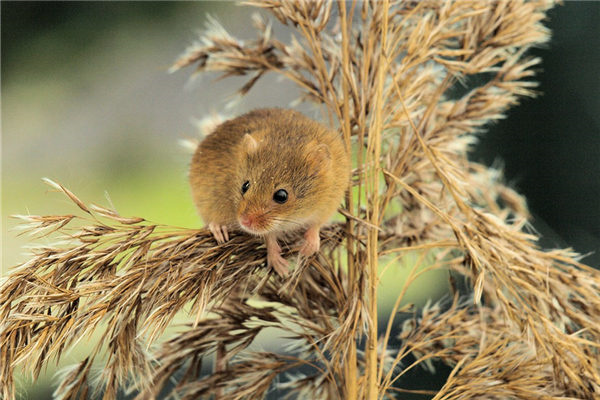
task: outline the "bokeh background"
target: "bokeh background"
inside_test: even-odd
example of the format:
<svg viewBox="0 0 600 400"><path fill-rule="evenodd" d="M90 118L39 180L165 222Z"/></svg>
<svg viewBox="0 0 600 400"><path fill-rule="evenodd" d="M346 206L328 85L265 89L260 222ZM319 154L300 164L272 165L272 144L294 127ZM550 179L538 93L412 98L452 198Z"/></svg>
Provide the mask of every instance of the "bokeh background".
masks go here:
<svg viewBox="0 0 600 400"><path fill-rule="evenodd" d="M246 97L230 105L241 79L216 80L210 75L190 80L191 70L168 74L169 66L204 26L210 13L234 36L244 38L255 37L248 18L253 10L227 2L1 2L1 14L2 176L2 274L26 258L27 238L17 236L12 214L55 214L75 212L71 203L42 183L41 178L46 176L67 186L84 201L114 206L123 216L141 216L151 221L185 227L200 226L187 186L188 153L178 142L182 139L197 137L196 121L214 111L234 115L261 106L286 106L298 94L292 85L267 75ZM566 2L549 13L548 26L554 31L551 43L531 53L544 59L538 74L540 97L526 100L483 135L472 159L503 167L507 181L527 197L534 218L533 225L543 236L541 244L546 248L570 246L586 256L583 261L598 268L600 260L600 2ZM409 292L408 300L423 303L429 296L439 297L445 288L445 275L429 275ZM47 398L51 377L55 369L51 366L39 382L28 388L27 377L23 377L23 398ZM382 305L393 300L394 285L383 288ZM275 23L275 34L287 41L290 32ZM64 357L66 363L77 361L86 347ZM311 115L311 109L300 105L299 109ZM386 281L400 281L400 274Z"/></svg>

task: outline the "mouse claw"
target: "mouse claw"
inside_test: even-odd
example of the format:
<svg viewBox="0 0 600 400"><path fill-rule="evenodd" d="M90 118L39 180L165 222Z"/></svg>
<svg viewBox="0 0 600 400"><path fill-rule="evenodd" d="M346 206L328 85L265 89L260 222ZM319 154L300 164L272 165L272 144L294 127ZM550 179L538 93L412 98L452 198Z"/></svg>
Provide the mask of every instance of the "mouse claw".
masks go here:
<svg viewBox="0 0 600 400"><path fill-rule="evenodd" d="M215 238L218 244L220 244L224 243L229 240L229 237L226 225L221 225L214 223L209 223L208 227L211 232Z"/></svg>
<svg viewBox="0 0 600 400"><path fill-rule="evenodd" d="M304 238L305 236L305 241L300 250L300 254L307 257L312 255L317 252L320 248L320 243L319 228L310 227L305 233Z"/></svg>
<svg viewBox="0 0 600 400"><path fill-rule="evenodd" d="M227 226L224 225L220 228L222 228L222 230L224 237L225 241L229 241L229 237L228 233Z"/></svg>

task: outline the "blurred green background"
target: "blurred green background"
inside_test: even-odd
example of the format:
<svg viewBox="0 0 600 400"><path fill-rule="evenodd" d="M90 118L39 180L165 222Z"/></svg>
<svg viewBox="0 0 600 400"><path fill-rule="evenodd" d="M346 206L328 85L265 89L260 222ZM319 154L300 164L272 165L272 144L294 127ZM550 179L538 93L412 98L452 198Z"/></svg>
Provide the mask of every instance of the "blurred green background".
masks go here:
<svg viewBox="0 0 600 400"><path fill-rule="evenodd" d="M251 10L229 2L1 2L2 181L2 274L6 274L9 267L25 260L26 238L17 237L10 214L56 214L74 212L72 204L63 196L52 192L39 179L46 176L67 186L85 202L112 205L124 216L142 216L155 222L186 227L200 226L188 189L187 171L190 155L177 143L181 139L198 137L194 121L214 111L222 113L242 80L231 79L215 82L211 75L190 81L191 69L168 75L167 68L197 36L196 32L204 26L207 12L213 15L236 37L255 37L248 18ZM527 196L535 218L534 225L543 235L544 247L571 246L583 253L600 251L600 108L599 39L600 2L568 2L550 12L549 26L555 31L551 45L533 52L544 59L539 76L543 95L510 111L507 119L490 127L473 156L474 160L503 164L509 181ZM224 112L234 115L259 106L288 105L297 93L292 85L268 75L245 98ZM407 297L420 303L431 294L438 295L446 286L445 274L429 275ZM49 369L43 380L23 394L30 398L44 398L53 368ZM393 300L394 285L384 287L381 302L388 308ZM596 252L583 260L597 267L600 259ZM385 282L399 282L404 271L397 271ZM288 40L288 32L276 25L275 33ZM65 362L75 362L81 353L68 354Z"/></svg>

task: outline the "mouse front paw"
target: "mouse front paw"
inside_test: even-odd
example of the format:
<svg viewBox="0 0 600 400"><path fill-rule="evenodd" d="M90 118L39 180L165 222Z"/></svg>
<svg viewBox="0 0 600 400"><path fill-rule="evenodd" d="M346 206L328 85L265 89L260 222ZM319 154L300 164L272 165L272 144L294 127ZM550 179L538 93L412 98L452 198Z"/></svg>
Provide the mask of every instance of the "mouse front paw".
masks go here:
<svg viewBox="0 0 600 400"><path fill-rule="evenodd" d="M286 277L289 272L288 265L289 267L289 262L282 257L280 253L268 253L267 256L267 265L272 268L282 277Z"/></svg>
<svg viewBox="0 0 600 400"><path fill-rule="evenodd" d="M221 225L214 223L209 223L208 226L209 229L215 238L218 244L221 244L229 240L228 230L226 225Z"/></svg>
<svg viewBox="0 0 600 400"><path fill-rule="evenodd" d="M312 255L317 252L320 248L320 243L319 228L312 227L307 230L304 236L305 237L305 241L303 245L300 250L300 254L307 257Z"/></svg>
<svg viewBox="0 0 600 400"><path fill-rule="evenodd" d="M284 259L281 255L281 248L277 242L277 238L275 234L270 234L266 236L267 258L267 265L272 268L282 277L288 276L288 261Z"/></svg>

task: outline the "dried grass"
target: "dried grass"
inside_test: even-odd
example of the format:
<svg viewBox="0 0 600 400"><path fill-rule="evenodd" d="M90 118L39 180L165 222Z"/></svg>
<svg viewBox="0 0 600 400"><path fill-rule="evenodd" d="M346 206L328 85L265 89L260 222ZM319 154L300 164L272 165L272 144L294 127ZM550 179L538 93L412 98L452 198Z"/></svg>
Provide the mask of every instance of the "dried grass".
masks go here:
<svg viewBox="0 0 600 400"><path fill-rule="evenodd" d="M260 240L239 233L218 247L207 230L176 229L118 215L114 210L84 204L63 186L47 181L79 206L79 215L49 216L20 216L34 237L60 237L61 243L36 247L32 258L3 279L0 295L0 379L3 399L14 398L13 369L20 364L36 376L51 357L60 358L64 350L97 330L104 334L87 359L65 372L56 392L57 399L84 398L92 390L111 400L124 388L136 391L140 400L166 394L188 400L217 393L222 399L261 398L275 386L298 398L401 398L403 376L416 367L431 368L436 359L454 368L435 399L591 399L600 397L600 274L577 261L577 254L569 250L541 250L529 228L524 198L503 184L499 172L467 160L468 149L485 125L500 118L524 96L532 96L535 83L530 80L540 60L526 56L529 48L545 42L549 35L542 22L552 1L461 1L347 2L262 0L247 3L266 10L295 33L288 45L272 36L270 23L257 14L253 19L259 38L244 43L230 36L216 23L175 63L174 70L194 64L198 72L217 71L223 76L250 75L240 92L245 95L265 72L277 73L297 84L303 98L323 111L324 119L339 129L356 160L352 190L347 195L342 213L347 219L322 231L323 249L317 257L301 262L286 282L265 269L265 249ZM467 279L473 291L455 295L450 304L436 303L405 318L398 338L393 334L406 290L423 270L446 269ZM385 328L377 326L378 261L383 255L397 259L416 250L420 255L396 301ZM293 345L284 353L258 352L247 347L266 328L279 328ZM163 344L157 340L178 312L187 310L195 321ZM96 386L90 384L92 362L103 362L103 371ZM219 359L212 373L201 368ZM286 248L284 256L295 257L295 248ZM458 89L464 82L468 90L462 95ZM104 345L108 357L99 360Z"/></svg>

